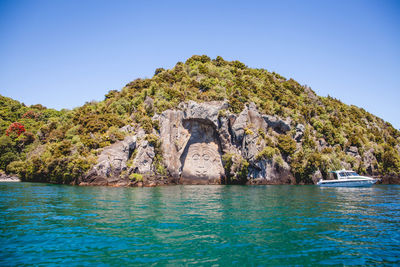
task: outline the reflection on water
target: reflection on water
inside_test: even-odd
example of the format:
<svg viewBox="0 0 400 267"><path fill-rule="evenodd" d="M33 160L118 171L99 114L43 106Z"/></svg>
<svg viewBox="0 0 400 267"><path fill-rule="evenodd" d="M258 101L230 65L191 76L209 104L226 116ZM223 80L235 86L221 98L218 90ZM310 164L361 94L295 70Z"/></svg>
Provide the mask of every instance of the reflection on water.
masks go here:
<svg viewBox="0 0 400 267"><path fill-rule="evenodd" d="M171 264L233 265L248 264L308 265L313 264L400 264L400 186L375 186L368 188L321 188L314 186L175 186L151 188L129 188L83 187L21 183L0 183L0 265L41 264L71 264L75 265L96 264L141 264L146 265L150 263Z"/></svg>

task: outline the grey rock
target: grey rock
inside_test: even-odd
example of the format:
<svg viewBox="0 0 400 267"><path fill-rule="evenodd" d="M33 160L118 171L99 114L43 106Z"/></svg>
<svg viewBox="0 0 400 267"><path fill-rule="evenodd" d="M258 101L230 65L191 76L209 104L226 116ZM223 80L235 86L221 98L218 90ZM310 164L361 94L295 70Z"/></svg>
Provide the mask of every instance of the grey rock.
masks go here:
<svg viewBox="0 0 400 267"><path fill-rule="evenodd" d="M220 102L216 101L204 103L198 103L193 101L189 101L188 103L181 106L180 106L183 110L183 119L201 119L206 120L212 122L214 127L217 128L218 126L218 115L220 110L229 108L227 102Z"/></svg>
<svg viewBox="0 0 400 267"><path fill-rule="evenodd" d="M274 130L279 133L285 133L291 130L290 123L290 119L284 120L274 116L268 115L262 115L262 117L265 121L267 123L268 127L270 127Z"/></svg>
<svg viewBox="0 0 400 267"><path fill-rule="evenodd" d="M312 177L312 181L315 185L320 179L323 179L323 176L320 170L318 169L317 171L313 173Z"/></svg>
<svg viewBox="0 0 400 267"><path fill-rule="evenodd" d="M255 159L256 156L262 148L261 149L261 144L258 144L258 136L254 134L252 135L245 135L242 150L242 154L246 159L250 161Z"/></svg>
<svg viewBox="0 0 400 267"><path fill-rule="evenodd" d="M144 101L144 105L146 110L150 110L150 111L154 110L154 101L151 97L147 96L146 97Z"/></svg>
<svg viewBox="0 0 400 267"><path fill-rule="evenodd" d="M358 148L355 146L351 146L346 149L346 153L351 156L355 156L354 157L359 155Z"/></svg>
<svg viewBox="0 0 400 267"><path fill-rule="evenodd" d="M268 159L270 160L262 160L253 162L249 167L249 179L248 183L251 184L291 184L295 183L295 179L290 171L290 167L285 161L281 166L274 160Z"/></svg>
<svg viewBox="0 0 400 267"><path fill-rule="evenodd" d="M190 135L187 129L183 128L182 124L183 116L183 112L179 110L168 110L163 112L160 116L160 135L161 145L163 153L163 161L165 165L170 176L179 179L181 167L180 157L190 137Z"/></svg>
<svg viewBox="0 0 400 267"><path fill-rule="evenodd" d="M298 124L296 127L296 132L294 138L297 142L300 142L304 135L305 127L303 124Z"/></svg>
<svg viewBox="0 0 400 267"><path fill-rule="evenodd" d="M324 140L326 139L319 139L317 144L318 146L318 151L324 150L323 149L328 147L328 143Z"/></svg>
<svg viewBox="0 0 400 267"><path fill-rule="evenodd" d="M351 170L352 168L351 164L344 161L342 161L341 164L342 168L347 170Z"/></svg>
<svg viewBox="0 0 400 267"><path fill-rule="evenodd" d="M221 144L221 149L224 151L229 151L233 152L238 153L233 143L233 138L231 134L232 124L236 119L236 116L232 114L229 114L225 117L219 117L219 124L218 133Z"/></svg>
<svg viewBox="0 0 400 267"><path fill-rule="evenodd" d="M262 147L259 143L258 129L262 129L265 133L268 127L268 126L264 119L258 111L254 103L250 103L238 116L231 119L231 128L229 132L233 133L232 134L232 144L241 150L244 157L249 160L253 159ZM250 132L253 134L246 134L246 129ZM239 152L236 149L235 153ZM232 149L229 150L232 151Z"/></svg>
<svg viewBox="0 0 400 267"><path fill-rule="evenodd" d="M375 152L373 148L370 149L364 152L362 157L363 167L366 169L368 174L373 175L377 174L378 170L377 169L378 164L375 156L374 153Z"/></svg>
<svg viewBox="0 0 400 267"><path fill-rule="evenodd" d="M305 86L304 89L305 93L309 96L308 97L314 100L318 100L318 96L315 93L309 86Z"/></svg>
<svg viewBox="0 0 400 267"><path fill-rule="evenodd" d="M259 112L255 104L251 102L249 105L247 115L248 117L247 122L248 120L248 124L252 126L254 130L258 129L262 129L265 131L267 130L268 126L269 126L265 120ZM283 125L287 123L282 121ZM286 127L284 126L283 126L284 128ZM290 130L290 125L289 128Z"/></svg>
<svg viewBox="0 0 400 267"><path fill-rule="evenodd" d="M111 180L115 177L120 176L121 172L127 169L126 163L135 149L137 140L136 136L128 136L123 140L115 143L103 149L103 150L98 157L97 164L90 170L88 174L83 180L83 182L87 182L89 180L93 180L93 177L101 177L96 180Z"/></svg>
<svg viewBox="0 0 400 267"><path fill-rule="evenodd" d="M14 175L8 175L4 173L0 173L0 182L21 182L20 178Z"/></svg>
<svg viewBox="0 0 400 267"><path fill-rule="evenodd" d="M141 140L139 146L138 144L137 153L133 161L134 167L135 168L134 172L142 174L150 175L154 174L153 164L153 160L155 156L155 152L153 146L149 144L149 142L145 140Z"/></svg>
<svg viewBox="0 0 400 267"><path fill-rule="evenodd" d="M241 112L235 120L232 125L232 132L234 140L234 142L237 146L241 146L244 136L246 125L247 127L248 115L248 109L246 108Z"/></svg>
<svg viewBox="0 0 400 267"><path fill-rule="evenodd" d="M129 125L126 125L120 128L121 133L122 132L129 133L135 132L133 131L135 130L133 126Z"/></svg>
<svg viewBox="0 0 400 267"><path fill-rule="evenodd" d="M249 167L249 177L253 179L262 179L271 180L271 176L269 175L267 175L269 169L272 168L273 168L273 164L272 160L259 160L259 161L252 162L254 163Z"/></svg>

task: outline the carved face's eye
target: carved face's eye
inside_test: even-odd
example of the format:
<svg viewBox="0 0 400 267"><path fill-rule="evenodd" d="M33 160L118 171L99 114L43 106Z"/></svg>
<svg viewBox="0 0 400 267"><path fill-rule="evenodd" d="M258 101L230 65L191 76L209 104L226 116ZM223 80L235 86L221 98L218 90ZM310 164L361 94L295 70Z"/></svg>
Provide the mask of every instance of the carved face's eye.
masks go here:
<svg viewBox="0 0 400 267"><path fill-rule="evenodd" d="M206 162L207 161L210 159L210 156L206 154L203 154L203 158Z"/></svg>
<svg viewBox="0 0 400 267"><path fill-rule="evenodd" d="M193 160L198 160L200 156L198 154L194 154L192 157Z"/></svg>

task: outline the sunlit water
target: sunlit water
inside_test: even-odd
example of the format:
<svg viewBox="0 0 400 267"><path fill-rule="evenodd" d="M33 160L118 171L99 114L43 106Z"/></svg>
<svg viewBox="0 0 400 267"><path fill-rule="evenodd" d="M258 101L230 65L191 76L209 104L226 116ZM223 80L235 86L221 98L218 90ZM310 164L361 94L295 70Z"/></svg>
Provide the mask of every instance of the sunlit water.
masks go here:
<svg viewBox="0 0 400 267"><path fill-rule="evenodd" d="M85 187L22 183L0 183L0 266L26 264L61 265L190 265L194 264L209 265L295 265L334 264L357 265L374 264L400 265L400 186L375 186L368 188L320 188L316 186L174 186L151 188L129 188Z"/></svg>

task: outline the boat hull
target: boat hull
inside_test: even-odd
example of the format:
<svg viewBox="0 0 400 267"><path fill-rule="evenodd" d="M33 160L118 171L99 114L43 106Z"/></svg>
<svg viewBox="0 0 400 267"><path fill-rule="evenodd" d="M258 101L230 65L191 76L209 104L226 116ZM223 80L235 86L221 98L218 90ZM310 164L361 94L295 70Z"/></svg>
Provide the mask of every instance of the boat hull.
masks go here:
<svg viewBox="0 0 400 267"><path fill-rule="evenodd" d="M371 186L377 182L377 179L372 179L370 180L364 180L344 181L339 181L335 180L331 181L321 181L316 184L322 187L366 187Z"/></svg>

